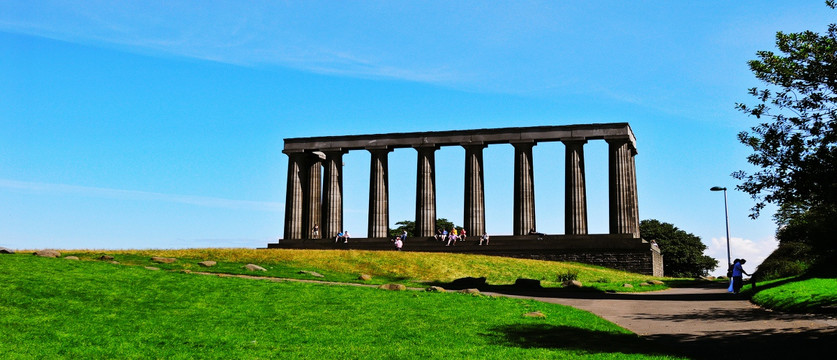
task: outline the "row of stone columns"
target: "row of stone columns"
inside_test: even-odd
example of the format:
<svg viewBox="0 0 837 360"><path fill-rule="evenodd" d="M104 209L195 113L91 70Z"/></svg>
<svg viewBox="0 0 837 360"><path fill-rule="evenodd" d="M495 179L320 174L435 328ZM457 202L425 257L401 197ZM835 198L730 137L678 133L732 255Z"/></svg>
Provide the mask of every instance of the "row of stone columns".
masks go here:
<svg viewBox="0 0 837 360"><path fill-rule="evenodd" d="M333 236L343 230L342 180L342 157L347 151L340 149L325 149L314 152L289 152L284 239L308 239ZM623 139L608 139L609 183L609 233L614 234L631 234L638 238L638 207L634 156L636 152L630 141ZM566 148L565 163L565 235L587 235L587 212L583 146L586 139L562 139ZM514 149L514 184L513 235L524 235L536 227L532 150L536 142L512 142ZM485 233L485 204L483 162L483 150L486 144L462 144L465 150L464 228L474 235ZM388 154L392 148L367 148L370 153L370 183L368 217L368 238L383 238L388 236L389 212ZM440 147L433 145L414 147L417 152L416 205L416 223L417 236L428 237L435 234L436 203L435 151ZM315 234L312 229L319 225L319 232Z"/></svg>

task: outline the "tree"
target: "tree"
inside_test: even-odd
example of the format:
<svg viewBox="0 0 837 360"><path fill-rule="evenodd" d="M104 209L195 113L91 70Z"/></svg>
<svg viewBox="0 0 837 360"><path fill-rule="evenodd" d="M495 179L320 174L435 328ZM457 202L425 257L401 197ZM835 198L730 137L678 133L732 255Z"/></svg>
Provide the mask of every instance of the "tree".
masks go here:
<svg viewBox="0 0 837 360"><path fill-rule="evenodd" d="M439 218L437 219L436 220L436 229L442 229L442 230L446 229L450 231L450 230L454 228L455 224L445 218ZM457 228L461 230L461 227Z"/></svg>
<svg viewBox="0 0 837 360"><path fill-rule="evenodd" d="M767 84L765 88L751 88L748 93L757 99L757 105L735 104L740 111L765 121L738 135L739 140L754 151L746 160L761 169L751 174L739 170L732 175L743 182L736 188L751 195L756 202L750 217L756 218L767 203L772 203L780 207L775 219L782 225L795 216L815 208L834 214L837 201L837 113L837 31L837 25L829 24L827 33L822 35L809 31L788 34L776 32L776 45L781 54L770 51L757 51L758 59L749 61L749 66L757 78ZM835 1L830 0L825 3L834 10Z"/></svg>
<svg viewBox="0 0 837 360"><path fill-rule="evenodd" d="M416 227L414 221L407 220L403 220L396 223L396 228L389 230L389 235L393 238L401 235L403 231L407 231L409 237L415 236L416 232ZM445 218L437 218L435 223L437 229L452 229L454 226L453 222L450 221Z"/></svg>
<svg viewBox="0 0 837 360"><path fill-rule="evenodd" d="M665 223L655 219L640 221L640 235L642 239L656 241L663 256L663 267L666 275L677 277L695 277L704 276L717 267L719 261L703 254L706 247L698 236L686 232L669 223Z"/></svg>
<svg viewBox="0 0 837 360"><path fill-rule="evenodd" d="M821 35L811 31L787 34L777 31L776 44L779 54L768 51L757 51L758 59L749 61L750 68L758 79L766 84L765 89L751 88L748 92L757 99L757 105L735 104L739 110L764 122L738 135L739 140L753 150L747 161L761 169L751 175L741 170L732 174L744 182L735 188L751 195L756 202L750 217L756 218L767 202L779 206L775 219L780 226L777 235L780 249L769 258L773 264L786 264L779 266L758 267L766 274L785 274L790 267L784 265L804 261L806 266L793 266L811 273L836 273L837 243L833 234L837 233L837 25L830 24L826 33ZM835 10L836 1L828 0L825 5ZM809 249L801 256L800 249ZM795 254L783 258L780 254Z"/></svg>

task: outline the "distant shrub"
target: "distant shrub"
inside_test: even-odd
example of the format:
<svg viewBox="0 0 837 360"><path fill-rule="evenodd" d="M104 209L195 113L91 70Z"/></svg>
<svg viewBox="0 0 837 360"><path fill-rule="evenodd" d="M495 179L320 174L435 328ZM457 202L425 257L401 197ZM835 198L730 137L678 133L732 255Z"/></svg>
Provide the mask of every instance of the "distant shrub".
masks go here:
<svg viewBox="0 0 837 360"><path fill-rule="evenodd" d="M789 242L785 243L780 243L778 248L760 264L754 276L760 281L797 276L801 275L807 271L811 263L811 260L816 257L812 252L812 247L807 244L796 242Z"/></svg>
<svg viewBox="0 0 837 360"><path fill-rule="evenodd" d="M600 278L596 280L595 281L595 282L600 283L609 283L610 281L610 279L606 278Z"/></svg>
<svg viewBox="0 0 837 360"><path fill-rule="evenodd" d="M563 273L559 273L557 276L557 280L556 281L560 283L567 281L577 280L578 276L578 271L576 270L567 270L567 271Z"/></svg>

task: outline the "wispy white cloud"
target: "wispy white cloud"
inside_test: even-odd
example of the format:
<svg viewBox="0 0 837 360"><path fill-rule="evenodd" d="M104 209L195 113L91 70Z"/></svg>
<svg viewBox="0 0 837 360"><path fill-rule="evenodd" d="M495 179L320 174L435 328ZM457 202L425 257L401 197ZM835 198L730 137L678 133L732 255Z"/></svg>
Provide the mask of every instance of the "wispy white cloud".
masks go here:
<svg viewBox="0 0 837 360"><path fill-rule="evenodd" d="M146 2L74 2L52 1L33 3L26 1L13 1L0 5L0 30L79 43L110 46L141 53L158 53L246 66L283 66L316 73L355 77L383 78L432 83L451 83L459 81L457 73L449 67L405 57L398 53L407 45L401 44L389 49L371 44L365 36L357 37L339 29L358 27L367 20L343 14L333 8L344 7L301 3L297 4L222 2L177 2L158 4ZM347 8L359 16L364 13L364 4ZM382 30L373 36L387 38L387 31Z"/></svg>
<svg viewBox="0 0 837 360"><path fill-rule="evenodd" d="M49 194L58 194L140 201L159 201L185 204L204 207L232 209L237 210L248 210L278 212L283 211L284 204L277 202L238 200L210 197L161 193L85 186L20 181L5 179L0 179L0 188L7 189Z"/></svg>

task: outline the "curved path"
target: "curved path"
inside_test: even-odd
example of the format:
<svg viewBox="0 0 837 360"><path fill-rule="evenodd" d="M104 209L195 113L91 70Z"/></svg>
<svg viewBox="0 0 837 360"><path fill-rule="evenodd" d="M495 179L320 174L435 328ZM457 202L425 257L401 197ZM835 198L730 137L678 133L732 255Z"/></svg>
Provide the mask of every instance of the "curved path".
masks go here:
<svg viewBox="0 0 837 360"><path fill-rule="evenodd" d="M766 310L754 305L741 296L728 293L722 284L710 284L700 288L675 288L650 293L578 294L541 295L534 293L519 295L498 294L503 296L520 297L566 305L591 312L636 333L646 339L669 349L671 353L699 359L722 359L734 357L740 359L779 359L828 354L833 357L834 347L837 342L837 318L820 315L779 313Z"/></svg>

